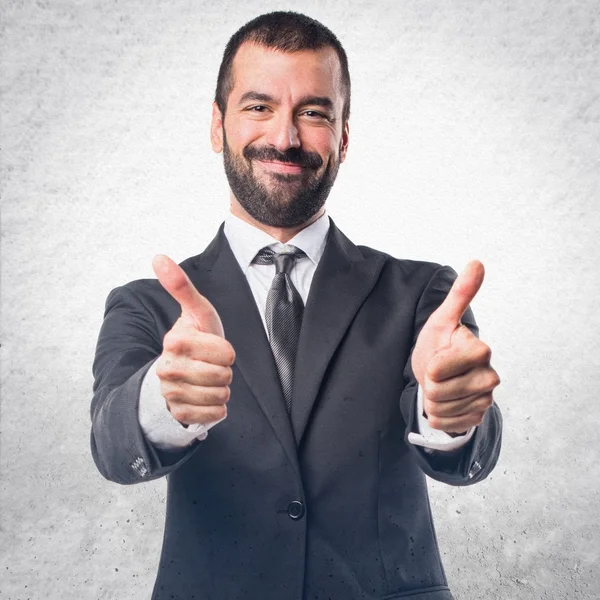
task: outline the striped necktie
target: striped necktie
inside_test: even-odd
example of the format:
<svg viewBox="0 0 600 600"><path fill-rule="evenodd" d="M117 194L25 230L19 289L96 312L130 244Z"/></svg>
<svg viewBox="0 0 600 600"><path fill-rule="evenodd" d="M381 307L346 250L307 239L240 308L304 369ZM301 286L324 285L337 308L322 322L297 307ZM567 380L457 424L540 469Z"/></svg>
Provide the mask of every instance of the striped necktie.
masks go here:
<svg viewBox="0 0 600 600"><path fill-rule="evenodd" d="M270 248L266 247L259 251L252 262L259 265L276 264L276 273L267 297L266 312L266 322L270 343L279 375L288 413L290 414L293 385L295 362L304 306L301 296L290 279L290 272L297 260L307 256L302 250L296 249L290 252L277 253Z"/></svg>

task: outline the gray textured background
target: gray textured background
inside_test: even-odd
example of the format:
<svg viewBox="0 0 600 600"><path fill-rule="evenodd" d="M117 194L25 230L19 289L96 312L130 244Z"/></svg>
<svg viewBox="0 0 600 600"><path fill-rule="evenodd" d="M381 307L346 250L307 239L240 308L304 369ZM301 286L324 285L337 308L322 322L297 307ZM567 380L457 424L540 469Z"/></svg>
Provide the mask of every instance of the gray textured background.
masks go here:
<svg viewBox="0 0 600 600"><path fill-rule="evenodd" d="M349 53L354 92L350 152L328 204L331 216L352 239L402 257L430 259L460 268L472 256L485 262L488 277L473 306L503 382L496 395L505 415L505 442L499 465L488 481L469 489L430 485L440 543L449 579L458 599L600 599L599 332L599 298L600 4L595 0L329 2L320 3L108 0L13 2L3 0L2 340L0 596L4 599L147 599L157 566L163 523L165 481L124 488L104 481L95 469L89 451L90 368L106 295L116 285L151 274L152 255L163 251L178 260L199 252L213 236L227 209L227 189L220 156L211 153L208 136L210 105L220 57L228 37L245 21L269 9L295 8L323 21L337 33Z"/></svg>

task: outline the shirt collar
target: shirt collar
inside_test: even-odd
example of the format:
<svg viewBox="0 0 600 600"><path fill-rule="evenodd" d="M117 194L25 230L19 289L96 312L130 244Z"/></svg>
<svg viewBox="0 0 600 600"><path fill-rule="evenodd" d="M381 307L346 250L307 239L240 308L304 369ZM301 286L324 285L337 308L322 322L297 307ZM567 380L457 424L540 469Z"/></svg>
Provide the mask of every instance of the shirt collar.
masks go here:
<svg viewBox="0 0 600 600"><path fill-rule="evenodd" d="M324 251L330 224L329 215L324 214L289 240L287 244L283 244L265 232L230 213L225 220L224 232L233 253L245 274L259 250L267 246L276 251L284 250L286 245L292 245L300 249L317 265Z"/></svg>

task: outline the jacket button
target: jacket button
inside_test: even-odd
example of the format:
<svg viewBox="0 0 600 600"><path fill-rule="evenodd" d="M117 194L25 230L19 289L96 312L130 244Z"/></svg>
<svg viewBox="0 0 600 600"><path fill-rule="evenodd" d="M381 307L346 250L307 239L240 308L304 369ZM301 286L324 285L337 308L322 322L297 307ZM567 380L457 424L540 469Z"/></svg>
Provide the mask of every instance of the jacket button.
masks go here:
<svg viewBox="0 0 600 600"><path fill-rule="evenodd" d="M292 501L288 506L288 514L291 519L296 520L300 519L304 516L305 512L305 508L303 503L299 501Z"/></svg>

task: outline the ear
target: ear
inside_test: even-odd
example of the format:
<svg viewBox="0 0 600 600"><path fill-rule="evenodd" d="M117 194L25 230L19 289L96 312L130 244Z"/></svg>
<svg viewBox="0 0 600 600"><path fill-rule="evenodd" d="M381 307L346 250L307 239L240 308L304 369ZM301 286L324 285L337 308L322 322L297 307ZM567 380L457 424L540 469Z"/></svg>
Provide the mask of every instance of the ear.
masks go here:
<svg viewBox="0 0 600 600"><path fill-rule="evenodd" d="M347 155L349 140L349 121L345 121L343 128L342 137L340 144L340 163L344 161Z"/></svg>
<svg viewBox="0 0 600 600"><path fill-rule="evenodd" d="M211 130L210 135L212 148L214 152L219 153L223 150L223 118L216 102L213 102L212 109Z"/></svg>

